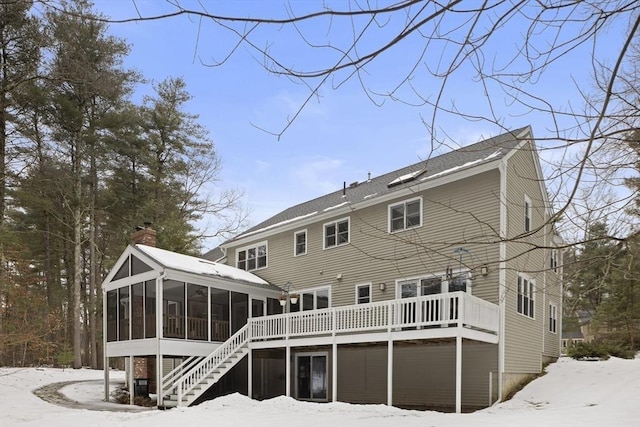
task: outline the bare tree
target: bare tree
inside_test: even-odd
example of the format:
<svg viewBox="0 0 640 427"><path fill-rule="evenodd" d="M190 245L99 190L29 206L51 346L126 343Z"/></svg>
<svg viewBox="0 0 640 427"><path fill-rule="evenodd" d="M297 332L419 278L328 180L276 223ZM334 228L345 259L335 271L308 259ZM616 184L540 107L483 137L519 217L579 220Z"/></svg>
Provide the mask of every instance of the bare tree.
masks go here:
<svg viewBox="0 0 640 427"><path fill-rule="evenodd" d="M239 15L229 16L216 13L214 5L199 3L188 8L178 1L166 1L166 13L148 15L139 3L132 0L130 18L105 20L113 24L175 18L184 15L191 17L195 25L236 35L236 43L226 49L199 36L194 45L203 66L220 66L244 50L248 51L267 72L287 77L309 89L307 96L281 128L267 130L279 138L292 125L306 106L325 88L337 89L353 80L361 86L363 94L377 105L387 102L402 102L419 107L434 150L444 144L455 145L441 124L443 118L452 116L491 125L498 133L512 125L512 116L531 115L545 124L545 129L536 128L536 139L543 156L556 213L551 221L574 216L574 203L591 188L607 194L600 204L587 206L592 216L607 216L623 213L638 195L623 188L622 182L637 154L620 142L637 126L637 116L629 120L628 105L635 102L627 88L637 87L636 75L624 74L640 24L640 4L632 0L587 2L575 0L533 1L524 0L444 1L409 0L388 2L381 5L367 2L286 4L270 16ZM566 80L555 82L557 86L573 85L582 96L557 105L539 87L555 71L568 67ZM455 87L462 83L470 89L482 106L468 106L455 100ZM637 222L619 214L615 221L620 224L614 237L623 239L637 229ZM385 75L385 84L376 79L380 61L395 61L397 73ZM396 51L400 44L415 46L412 58L398 58ZM589 78L572 77L571 67L577 70L589 69ZM580 54L583 63L575 65L576 52ZM55 2L46 2L47 7L57 7ZM298 54L289 55L292 45ZM566 227L576 229L569 220Z"/></svg>

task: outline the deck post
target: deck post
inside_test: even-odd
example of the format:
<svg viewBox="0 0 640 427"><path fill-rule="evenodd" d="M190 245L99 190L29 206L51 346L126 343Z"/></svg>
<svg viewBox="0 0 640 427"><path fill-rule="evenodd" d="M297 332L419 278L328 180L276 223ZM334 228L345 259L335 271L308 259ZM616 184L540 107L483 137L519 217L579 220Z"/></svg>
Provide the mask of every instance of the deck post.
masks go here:
<svg viewBox="0 0 640 427"><path fill-rule="evenodd" d="M248 384L248 396L251 400L253 398L252 381L252 372L253 366L252 351L251 346L249 346L248 351L247 357L248 359L248 379L247 377Z"/></svg>
<svg viewBox="0 0 640 427"><path fill-rule="evenodd" d="M337 347L337 343L334 335L334 340L332 346L332 401L337 403L338 380L338 374Z"/></svg>
<svg viewBox="0 0 640 427"><path fill-rule="evenodd" d="M109 402L109 380L110 382L109 375L109 359L107 355L106 356L107 351L105 349L104 364L104 400L105 402Z"/></svg>
<svg viewBox="0 0 640 427"><path fill-rule="evenodd" d="M456 337L456 364L455 385L456 407L456 413L461 413L461 399L462 377L462 337L459 331Z"/></svg>
<svg viewBox="0 0 640 427"><path fill-rule="evenodd" d="M387 367L387 405L392 407L393 397L393 340L389 336L388 344Z"/></svg>
<svg viewBox="0 0 640 427"><path fill-rule="evenodd" d="M286 344L285 360L286 364L285 383L286 396L289 397L291 396L291 352L290 347L288 341Z"/></svg>
<svg viewBox="0 0 640 427"><path fill-rule="evenodd" d="M135 390L134 383L134 356L130 354L129 359L129 364L128 383L130 402L131 405L134 405Z"/></svg>

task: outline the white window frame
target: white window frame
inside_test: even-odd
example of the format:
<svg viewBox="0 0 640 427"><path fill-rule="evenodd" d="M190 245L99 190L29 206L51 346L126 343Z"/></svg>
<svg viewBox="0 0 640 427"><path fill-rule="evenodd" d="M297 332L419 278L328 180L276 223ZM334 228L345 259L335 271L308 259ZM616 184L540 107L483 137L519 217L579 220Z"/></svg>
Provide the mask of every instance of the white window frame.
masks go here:
<svg viewBox="0 0 640 427"><path fill-rule="evenodd" d="M550 333L557 334L558 317L557 314L557 305L553 303L549 303L549 313L548 317L549 323L548 330Z"/></svg>
<svg viewBox="0 0 640 427"><path fill-rule="evenodd" d="M523 224L523 228L525 232L530 232L533 228L533 212L531 200L527 195L524 195L524 203L523 207L524 209Z"/></svg>
<svg viewBox="0 0 640 427"><path fill-rule="evenodd" d="M329 399L329 373L330 361L328 352L324 351L318 352L307 352L295 353L295 359L294 376L295 394L296 398L303 401L322 402L327 402ZM302 398L298 397L300 393L298 381L299 365L299 358L302 357L316 357L325 357L326 364L325 367L326 370L325 375L325 380L326 398ZM312 375L311 371L309 374Z"/></svg>
<svg viewBox="0 0 640 427"><path fill-rule="evenodd" d="M414 198L405 200L401 202L390 204L388 206L388 233L395 233L416 228L422 227L423 223L423 197L416 197ZM419 222L417 225L407 226L407 205L416 201L420 202L419 203ZM402 205L404 208L403 227L395 230L392 229L392 209Z"/></svg>
<svg viewBox="0 0 640 427"><path fill-rule="evenodd" d="M421 284L421 280L441 277L441 289L440 293L448 293L449 287L449 283L452 278L456 278L460 276L466 276L466 293L472 296L473 282L473 278L470 270L464 269L461 271L452 272L451 278L447 276L446 272L443 272L435 274L430 274L412 277L403 278L394 280L396 289L395 292L397 300L402 298L401 286L410 282L414 282L418 291L418 295L420 298L422 289Z"/></svg>
<svg viewBox="0 0 640 427"><path fill-rule="evenodd" d="M525 317L535 320L535 281L526 275L518 273L517 277L516 308L517 313ZM522 296L522 300L521 309L519 306L519 301Z"/></svg>
<svg viewBox="0 0 640 427"><path fill-rule="evenodd" d="M332 308L331 293L331 286L326 286L321 286L310 288L298 290L294 290L290 291L290 294L297 294L299 298L297 304L297 311L306 311L303 307L303 295L313 293L313 308L310 310L317 310L317 303L318 299L317 295L318 291L322 291L326 290L328 295L327 308Z"/></svg>
<svg viewBox="0 0 640 427"><path fill-rule="evenodd" d="M296 231L294 234L294 256L300 256L305 255L307 254L308 240L308 236L307 229L303 229L303 230ZM300 234L304 234L305 238L304 247L304 251L299 253L298 252L298 240L297 242L298 235L302 235Z"/></svg>
<svg viewBox="0 0 640 427"><path fill-rule="evenodd" d="M350 226L350 217L346 217L327 222L323 224L323 249L329 249L349 244L351 235ZM342 243L338 243L338 225L346 221L347 223L347 241ZM327 227L333 225L334 225L336 230L335 240L335 244L327 247Z"/></svg>
<svg viewBox="0 0 640 427"><path fill-rule="evenodd" d="M369 283L357 284L355 288L355 303L358 304L363 304L372 302L372 284L370 281ZM367 288L368 290L368 301L360 301L360 295L359 290L362 288Z"/></svg>
<svg viewBox="0 0 640 427"><path fill-rule="evenodd" d="M236 249L236 268L238 268L247 271L254 271L266 268L268 267L268 241L263 241L257 243L240 248ZM265 265L258 268L258 248L263 246L265 247ZM255 268L251 269L248 268L248 263L249 259L248 254L251 249L254 249L256 254L255 258L256 266ZM240 253L245 251L245 257L244 261L245 265L245 268L240 267L239 263Z"/></svg>

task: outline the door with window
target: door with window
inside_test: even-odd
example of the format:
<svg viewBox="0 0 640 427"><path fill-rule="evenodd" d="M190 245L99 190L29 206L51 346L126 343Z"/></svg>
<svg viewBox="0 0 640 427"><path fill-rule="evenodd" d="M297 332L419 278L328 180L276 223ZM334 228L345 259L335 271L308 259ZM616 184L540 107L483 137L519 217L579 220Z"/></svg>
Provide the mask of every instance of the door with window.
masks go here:
<svg viewBox="0 0 640 427"><path fill-rule="evenodd" d="M467 272L457 275L433 276L424 278L402 281L398 283L399 290L399 298L403 299L408 298L431 295L437 295L443 293L460 291L467 292L470 290L470 280ZM458 297L453 297L449 299L441 298L417 302L409 302L401 304L400 319L404 324L438 322L448 319L457 319L458 313Z"/></svg>
<svg viewBox="0 0 640 427"><path fill-rule="evenodd" d="M327 401L328 394L327 385L328 372L327 353L301 353L296 355L296 397L299 399L319 401Z"/></svg>

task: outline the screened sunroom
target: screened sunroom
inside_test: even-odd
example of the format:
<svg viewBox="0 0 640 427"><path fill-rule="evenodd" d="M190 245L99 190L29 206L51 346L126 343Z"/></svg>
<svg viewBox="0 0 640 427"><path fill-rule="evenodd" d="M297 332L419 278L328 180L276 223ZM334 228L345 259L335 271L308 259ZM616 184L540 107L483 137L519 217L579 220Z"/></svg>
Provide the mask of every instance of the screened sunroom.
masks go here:
<svg viewBox="0 0 640 427"><path fill-rule="evenodd" d="M188 358L207 355L246 324L248 318L281 313L282 309L278 299L282 291L251 273L225 265L148 246L138 244L127 247L103 283L104 301L104 313L105 367L109 366L110 358L124 358L130 384L139 379L147 379L150 393L154 393L163 376Z"/></svg>

